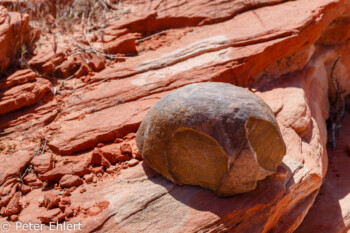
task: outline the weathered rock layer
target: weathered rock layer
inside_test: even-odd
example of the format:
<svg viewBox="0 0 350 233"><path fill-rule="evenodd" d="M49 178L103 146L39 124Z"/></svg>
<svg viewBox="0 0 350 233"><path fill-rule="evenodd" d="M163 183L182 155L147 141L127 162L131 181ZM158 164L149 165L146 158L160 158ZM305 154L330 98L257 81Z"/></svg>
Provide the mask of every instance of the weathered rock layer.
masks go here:
<svg viewBox="0 0 350 233"><path fill-rule="evenodd" d="M10 12L11 21L5 9L0 7L0 63L1 71L0 90L0 217L0 222L8 218L13 221L30 222L68 221L82 223L84 232L264 232L294 232L302 222L312 206L317 204L298 231L305 232L319 225L312 214L323 208L315 202L328 168L326 119L334 106L329 104L329 95L346 94L350 92L349 30L350 4L344 0L254 1L253 5L244 1L155 1L122 1L119 18L112 22L104 29L104 39L96 37L89 42L98 49L107 48L98 55L92 52L71 55L60 40L57 50L37 49L25 68L15 72L9 68L18 49L18 36L30 44L29 16ZM275 116L287 149L286 154L276 173L258 182L256 190L228 198L219 198L212 191L189 185L175 185L151 169L143 162L135 143L135 134L147 112L160 98L181 87L198 82L225 82L244 87L255 93L268 104ZM339 201L338 225L325 228L327 232L343 232L349 229L349 212L345 202ZM340 197L327 193L334 187L326 182L321 192L335 200ZM117 56L116 60L100 58L102 53L110 52ZM330 81L331 73L339 81L338 90ZM340 54L341 58L332 73L333 62ZM107 7L114 8L116 1L106 1Z"/></svg>

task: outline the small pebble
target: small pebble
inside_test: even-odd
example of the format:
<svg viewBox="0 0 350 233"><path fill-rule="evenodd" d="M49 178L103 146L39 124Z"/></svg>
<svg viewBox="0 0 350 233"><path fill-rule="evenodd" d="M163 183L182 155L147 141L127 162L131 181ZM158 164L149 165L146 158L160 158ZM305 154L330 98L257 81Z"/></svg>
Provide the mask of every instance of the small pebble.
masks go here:
<svg viewBox="0 0 350 233"><path fill-rule="evenodd" d="M119 138L116 138L114 142L116 143L120 143L124 141L123 140Z"/></svg>
<svg viewBox="0 0 350 233"><path fill-rule="evenodd" d="M80 193L82 193L86 192L86 188L82 188L81 190L80 188Z"/></svg>
<svg viewBox="0 0 350 233"><path fill-rule="evenodd" d="M11 215L10 218L10 220L14 222L18 221L19 218L18 215Z"/></svg>

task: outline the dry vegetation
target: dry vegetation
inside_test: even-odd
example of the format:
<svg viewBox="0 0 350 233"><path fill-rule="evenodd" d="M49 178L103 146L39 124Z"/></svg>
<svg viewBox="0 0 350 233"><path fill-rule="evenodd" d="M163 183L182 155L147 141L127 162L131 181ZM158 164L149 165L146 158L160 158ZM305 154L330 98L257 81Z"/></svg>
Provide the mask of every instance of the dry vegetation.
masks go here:
<svg viewBox="0 0 350 233"><path fill-rule="evenodd" d="M104 42L104 34L103 30L108 26L109 22L117 20L130 12L129 10L124 8L121 0L117 1L95 0L68 0L46 1L42 0L34 3L30 1L18 1L6 6L11 11L16 11L22 14L29 14L31 19L31 25L40 30L40 40L35 45L35 47L52 50L55 54L59 47L64 50L67 55L74 55L80 53L91 52L99 54L111 59L117 58L117 55L106 54L94 47L91 42L98 40ZM18 53L16 67L21 66L26 66L26 62L33 52L35 48L22 46L22 48Z"/></svg>

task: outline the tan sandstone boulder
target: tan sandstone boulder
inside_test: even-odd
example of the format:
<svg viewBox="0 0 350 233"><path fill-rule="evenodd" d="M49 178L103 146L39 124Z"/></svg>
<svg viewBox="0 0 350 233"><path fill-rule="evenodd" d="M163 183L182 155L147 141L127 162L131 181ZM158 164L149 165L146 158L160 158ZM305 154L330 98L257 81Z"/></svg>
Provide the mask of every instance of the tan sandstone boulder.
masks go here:
<svg viewBox="0 0 350 233"><path fill-rule="evenodd" d="M228 84L220 83L200 83L186 86L175 91L159 100L150 110L145 117L137 133L136 141L143 157L149 166L176 184L189 184L196 185L213 190L219 195L227 196L250 191L256 188L257 182L274 173L286 153L286 148L273 113L266 103L257 96L245 89Z"/></svg>

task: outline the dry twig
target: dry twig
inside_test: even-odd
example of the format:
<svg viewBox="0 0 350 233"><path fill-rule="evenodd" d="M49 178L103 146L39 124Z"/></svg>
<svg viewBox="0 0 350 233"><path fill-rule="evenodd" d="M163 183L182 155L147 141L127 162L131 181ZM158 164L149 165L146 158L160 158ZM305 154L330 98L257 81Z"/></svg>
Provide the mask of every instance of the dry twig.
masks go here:
<svg viewBox="0 0 350 233"><path fill-rule="evenodd" d="M333 87L335 91L335 95L334 96L330 96L330 102L331 106L330 115L329 119L330 119L331 140L333 150L335 150L337 145L336 144L336 137L337 137L339 133L339 129L341 128L341 122L345 115L345 102L344 97L343 95L345 91L342 88L337 78L334 73L337 64L341 57L339 56L338 56L335 61L332 67L331 74L331 82Z"/></svg>

